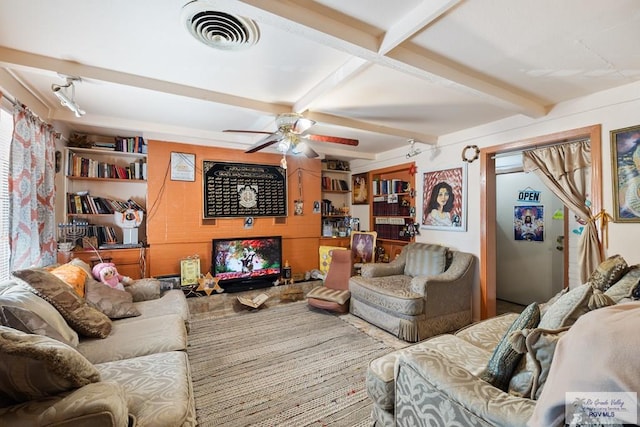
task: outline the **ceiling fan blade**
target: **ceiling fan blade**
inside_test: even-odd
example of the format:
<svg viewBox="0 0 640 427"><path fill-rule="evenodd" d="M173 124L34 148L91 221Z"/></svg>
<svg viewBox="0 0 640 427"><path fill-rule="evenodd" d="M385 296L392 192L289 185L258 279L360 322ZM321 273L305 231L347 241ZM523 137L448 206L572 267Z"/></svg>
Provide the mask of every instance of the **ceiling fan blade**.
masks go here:
<svg viewBox="0 0 640 427"><path fill-rule="evenodd" d="M263 149L279 141L281 137L280 135L272 133L257 142L244 152L247 153L253 153Z"/></svg>
<svg viewBox="0 0 640 427"><path fill-rule="evenodd" d="M314 141L335 143L353 146L359 146L359 140L332 136L320 135L313 134L309 134L304 136L304 138Z"/></svg>
<svg viewBox="0 0 640 427"><path fill-rule="evenodd" d="M298 152L303 153L306 157L310 158L314 158L319 156L318 153L313 150L308 144L303 141L303 142L299 143L297 147L296 148Z"/></svg>
<svg viewBox="0 0 640 427"><path fill-rule="evenodd" d="M230 129L232 130L227 129L229 130L224 130L221 132L238 133L242 133L261 134L267 134L269 135L274 133L272 132L262 131L242 130L236 130Z"/></svg>

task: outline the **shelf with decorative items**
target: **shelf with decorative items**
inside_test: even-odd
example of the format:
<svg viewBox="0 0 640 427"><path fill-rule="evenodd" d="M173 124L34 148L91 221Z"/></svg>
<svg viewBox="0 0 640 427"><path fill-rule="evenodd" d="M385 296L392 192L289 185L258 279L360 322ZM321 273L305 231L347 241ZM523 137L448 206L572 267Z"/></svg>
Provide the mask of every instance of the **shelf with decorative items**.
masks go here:
<svg viewBox="0 0 640 427"><path fill-rule="evenodd" d="M58 237L59 261L77 257L94 264L96 259L117 260L125 263L122 267L130 273L135 273L130 277L139 278L146 274L146 231L145 210L147 194L147 156L141 138L113 138L113 145L99 145L95 147L66 147L64 151L65 167L64 191L65 197L63 220L59 224Z"/></svg>
<svg viewBox="0 0 640 427"><path fill-rule="evenodd" d="M328 159L324 159L322 163L322 169L321 188L322 200L321 207L322 225L321 236L324 238L334 237L341 238L346 238L350 236L352 226L351 221L350 207L351 201L351 192L350 183L351 175L349 163L345 161Z"/></svg>
<svg viewBox="0 0 640 427"><path fill-rule="evenodd" d="M415 235L420 231L416 221L415 184L415 164L412 162L391 167L370 171L371 186L370 191L372 195L370 206L372 228L377 234L378 256L383 260L392 260L406 243L414 241Z"/></svg>

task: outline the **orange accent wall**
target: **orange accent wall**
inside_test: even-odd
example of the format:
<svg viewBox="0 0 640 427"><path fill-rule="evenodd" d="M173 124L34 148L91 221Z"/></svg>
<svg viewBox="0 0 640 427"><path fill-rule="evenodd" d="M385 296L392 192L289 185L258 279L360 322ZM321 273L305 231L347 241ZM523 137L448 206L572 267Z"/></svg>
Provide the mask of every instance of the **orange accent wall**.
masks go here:
<svg viewBox="0 0 640 427"><path fill-rule="evenodd" d="M205 275L211 268L211 238L219 238L271 235L283 236L283 261L288 260L294 273L301 273L318 267L318 249L321 230L321 215L313 212L313 202L321 200L320 180L321 176L321 160L287 156L288 217L284 218L256 217L252 229L244 229L244 218L203 219L203 195L202 166L203 160L279 165L282 156L276 154L260 153L246 154L239 150L149 140L148 146L147 240L153 255L150 270L151 276L180 274L180 259L197 254L200 258L201 270ZM170 180L170 152L192 153L196 155L196 177L194 182L174 181ZM303 198L303 215L294 215L294 201ZM298 174L300 170L302 186L298 186Z"/></svg>

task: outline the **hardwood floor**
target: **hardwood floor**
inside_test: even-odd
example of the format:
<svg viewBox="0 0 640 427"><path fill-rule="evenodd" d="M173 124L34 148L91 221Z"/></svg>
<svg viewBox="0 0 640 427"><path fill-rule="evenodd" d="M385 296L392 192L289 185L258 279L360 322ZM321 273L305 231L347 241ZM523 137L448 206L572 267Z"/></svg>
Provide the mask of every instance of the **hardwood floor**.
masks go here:
<svg viewBox="0 0 640 427"><path fill-rule="evenodd" d="M525 306L507 301L498 299L496 301L496 313L497 315L509 312L521 313Z"/></svg>

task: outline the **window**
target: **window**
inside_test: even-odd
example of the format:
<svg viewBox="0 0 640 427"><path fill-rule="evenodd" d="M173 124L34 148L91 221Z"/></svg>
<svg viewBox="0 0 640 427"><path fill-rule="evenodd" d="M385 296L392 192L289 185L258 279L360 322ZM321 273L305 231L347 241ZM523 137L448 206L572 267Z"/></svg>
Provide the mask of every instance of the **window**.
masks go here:
<svg viewBox="0 0 640 427"><path fill-rule="evenodd" d="M10 259L9 240L9 198L8 187L9 165L9 151L13 130L13 118L11 114L0 107L0 280L5 280L10 278L9 264Z"/></svg>

